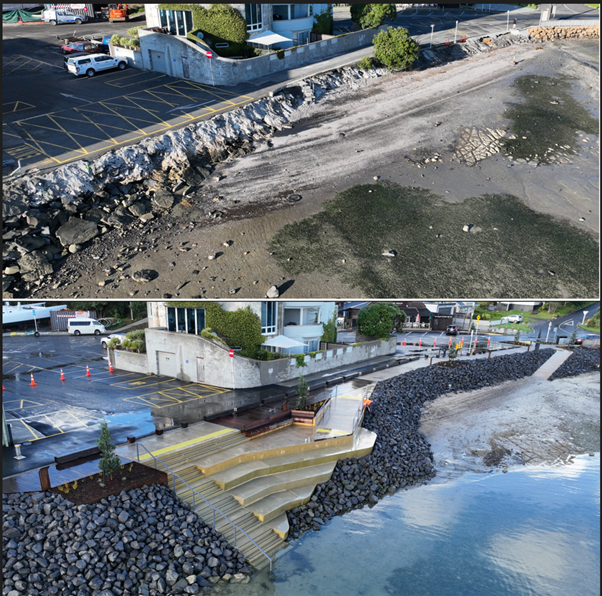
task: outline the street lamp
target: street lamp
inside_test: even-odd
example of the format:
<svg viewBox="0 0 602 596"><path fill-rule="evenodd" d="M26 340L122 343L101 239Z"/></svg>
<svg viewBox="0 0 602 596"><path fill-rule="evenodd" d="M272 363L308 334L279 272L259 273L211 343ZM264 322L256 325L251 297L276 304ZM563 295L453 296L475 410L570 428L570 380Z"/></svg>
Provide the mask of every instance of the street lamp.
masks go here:
<svg viewBox="0 0 602 596"><path fill-rule="evenodd" d="M454 44L456 44L457 34L458 25L458 21L456 21L456 24L454 38Z"/></svg>
<svg viewBox="0 0 602 596"><path fill-rule="evenodd" d="M430 44L430 48L432 48L432 44L434 28L435 25L433 23L431 26L431 33Z"/></svg>

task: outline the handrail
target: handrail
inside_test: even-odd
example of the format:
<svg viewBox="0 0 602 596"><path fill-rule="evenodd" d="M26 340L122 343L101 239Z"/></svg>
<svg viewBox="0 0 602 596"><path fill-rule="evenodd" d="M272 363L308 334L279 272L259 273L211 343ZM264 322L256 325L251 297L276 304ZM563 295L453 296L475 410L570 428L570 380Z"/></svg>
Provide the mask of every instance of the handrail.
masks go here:
<svg viewBox="0 0 602 596"><path fill-rule="evenodd" d="M156 457L143 445L139 443L136 443L137 460L140 464L139 446L140 446L154 459L155 469L157 469L157 461L161 463L172 475L173 479L173 491L175 492L176 481L175 480L176 476L191 491L193 499L192 503L193 511L195 508L195 494L198 494L213 511L213 529L215 532L216 522L216 511L221 514L224 519L234 528L234 547L237 548L237 530L243 533L269 561L271 573L273 566L272 559L244 530L232 522L221 510L214 506L200 493L192 488L182 477L171 470L163 461Z"/></svg>

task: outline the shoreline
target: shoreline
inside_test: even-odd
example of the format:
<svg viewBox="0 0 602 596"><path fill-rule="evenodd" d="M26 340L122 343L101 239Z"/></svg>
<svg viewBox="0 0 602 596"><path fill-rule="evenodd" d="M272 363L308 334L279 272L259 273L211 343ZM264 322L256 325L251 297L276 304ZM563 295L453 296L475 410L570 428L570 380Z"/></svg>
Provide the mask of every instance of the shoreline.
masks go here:
<svg viewBox="0 0 602 596"><path fill-rule="evenodd" d="M521 44L438 66L354 83L356 90L341 86L327 93L324 100L302 106L290 113L290 125L280 126L281 132L257 144L253 153L220 164L195 196L186 197L174 210L179 216L163 216L140 228L115 229L94 240L91 245L69 256L59 272L51 274L41 285L30 284L30 297L82 297L158 298L167 297L194 298L262 298L270 287L288 282L287 297L327 297L338 295L362 297L362 292L335 276L322 273L300 274L293 279L270 257L267 242L285 225L315 215L335 194L358 184L372 183L375 176L404 186L411 185L436 193L443 202L456 203L485 193L514 195L536 212L569 221L579 229L598 234L597 171L598 138L591 138L571 158L572 163L536 167L511 161L498 152L469 167L456 159L460 129L508 128L504 107L512 98L507 82L529 73L572 70L583 79L573 83L582 102L593 101L599 92L590 67L581 64L572 54L552 43L541 53L534 44ZM133 272L150 266L160 274L157 283L137 283L130 277ZM587 52L592 42L570 43L573 53ZM157 289L168 274L173 288L167 294ZM106 275L107 259L123 267ZM221 219L201 217L205 209L224 215ZM436 152L442 155L442 161L426 163ZM289 194L301 194L299 202L288 202ZM225 251L222 244L230 239L235 244ZM432 136L433 127L440 134L435 145ZM207 258L219 252L223 253L210 263Z"/></svg>

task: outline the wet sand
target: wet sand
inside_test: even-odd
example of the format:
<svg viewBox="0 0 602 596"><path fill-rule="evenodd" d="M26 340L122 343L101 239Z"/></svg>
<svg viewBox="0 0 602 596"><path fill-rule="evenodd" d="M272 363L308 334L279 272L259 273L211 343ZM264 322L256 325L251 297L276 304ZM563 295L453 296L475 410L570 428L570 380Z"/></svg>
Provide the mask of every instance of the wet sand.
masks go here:
<svg viewBox="0 0 602 596"><path fill-rule="evenodd" d="M371 288L363 288L334 270L326 271L319 267L295 274L271 255L270 242L286 224L297 223L320 212L338 193L360 185L389 183L422 189L437 196L439 202L457 204L469 198L500 194L515 197L535 213L552 216L597 240L599 230L598 177L599 138L596 134L574 131L574 141L562 161L551 165L519 163L499 152L470 167L458 158L461 135L468 129L512 129L508 111L522 101L512 83L518 78L533 75L570 80L571 95L594 118L598 118L599 72L590 64L597 61L597 42L590 41L549 45L543 50L527 43L423 71L397 74L371 81L358 90L337 91L321 102L298 109L299 122L250 155L224 164L219 170L222 180L200 190L201 194L221 196L220 206L236 200L236 214L226 215L223 222L191 226L199 214L191 197L180 218L165 217L143 230L113 231L80 253L69 258L50 286L41 287L32 297L57 298L263 298L272 285L280 286L284 298L359 298L373 295ZM544 297L590 298L589 287L597 285L597 261L591 263L591 275L567 285L560 280ZM534 298L539 286L530 284L526 274L520 284L509 289L503 285L483 286L482 298ZM158 271L159 277L150 283L135 283L130 273L147 267ZM508 267L508 255L496 263L494 253L486 259L491 272ZM460 258L452 261L450 275L471 275ZM433 294L412 288L412 295L400 292L398 297L445 297L439 289ZM516 246L517 255L531 250L533 246ZM286 198L296 192L303 198L291 203ZM424 163L438 153L440 160ZM412 268L411 259L406 259L405 267Z"/></svg>

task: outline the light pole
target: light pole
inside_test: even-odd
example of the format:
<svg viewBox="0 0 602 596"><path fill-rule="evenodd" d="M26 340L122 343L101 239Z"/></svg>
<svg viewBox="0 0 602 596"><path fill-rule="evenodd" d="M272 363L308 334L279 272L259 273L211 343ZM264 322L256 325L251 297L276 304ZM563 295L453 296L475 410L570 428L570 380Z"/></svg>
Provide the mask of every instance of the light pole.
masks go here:
<svg viewBox="0 0 602 596"><path fill-rule="evenodd" d="M430 44L430 48L432 48L432 44L434 28L435 25L433 23L431 26L431 33Z"/></svg>
<svg viewBox="0 0 602 596"><path fill-rule="evenodd" d="M456 24L454 38L454 44L456 44L457 34L458 25L458 21L456 21Z"/></svg>
<svg viewBox="0 0 602 596"><path fill-rule="evenodd" d="M546 342L547 344L548 340L552 325L552 324L551 320L548 325L548 330L546 336Z"/></svg>

